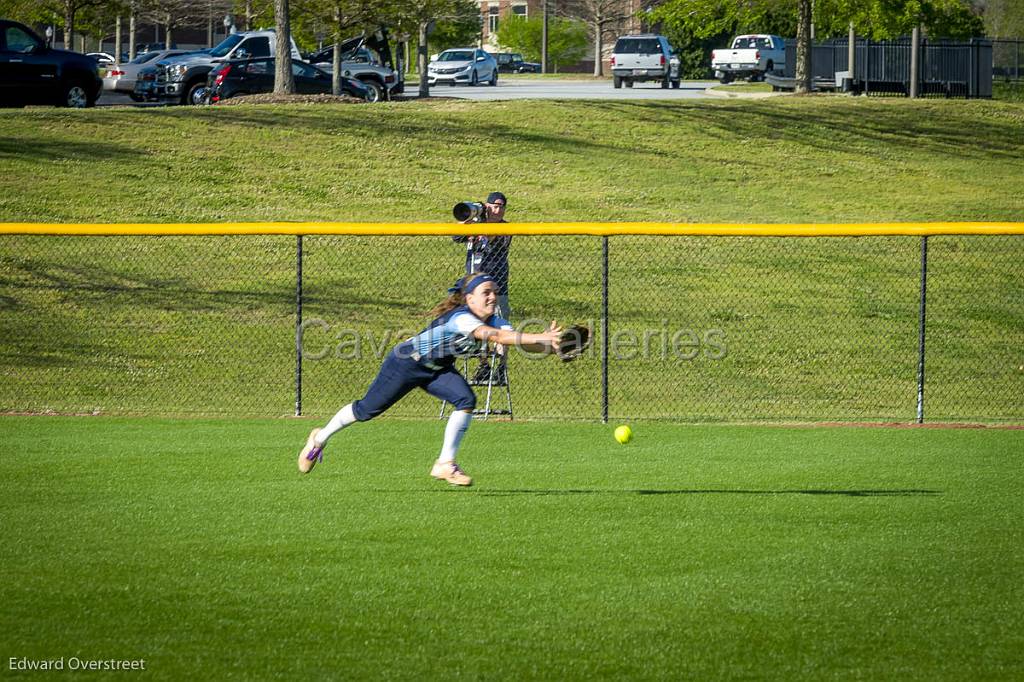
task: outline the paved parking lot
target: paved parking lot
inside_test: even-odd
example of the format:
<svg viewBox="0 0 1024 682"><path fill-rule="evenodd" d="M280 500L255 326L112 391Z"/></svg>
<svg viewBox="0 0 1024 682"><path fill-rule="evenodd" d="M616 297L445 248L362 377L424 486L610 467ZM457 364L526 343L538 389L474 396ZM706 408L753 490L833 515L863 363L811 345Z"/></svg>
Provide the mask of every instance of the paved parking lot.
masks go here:
<svg viewBox="0 0 1024 682"><path fill-rule="evenodd" d="M497 87L481 86L438 86L431 88L431 95L437 97L449 97L485 101L519 99L600 99L604 100L687 99L706 97L705 89L718 83L713 81L685 81L679 89L662 89L659 84L649 83L636 84L633 88L614 89L610 81L517 79L500 79ZM104 92L99 101L98 106L159 106L152 104L137 104L126 95ZM418 96L418 83L406 83L406 96Z"/></svg>

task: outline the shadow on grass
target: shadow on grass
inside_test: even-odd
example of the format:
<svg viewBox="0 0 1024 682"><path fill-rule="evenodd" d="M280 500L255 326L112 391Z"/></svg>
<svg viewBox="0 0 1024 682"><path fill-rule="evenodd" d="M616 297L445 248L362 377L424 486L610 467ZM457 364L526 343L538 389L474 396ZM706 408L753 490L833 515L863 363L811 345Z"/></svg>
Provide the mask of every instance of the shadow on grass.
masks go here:
<svg viewBox="0 0 1024 682"><path fill-rule="evenodd" d="M536 496L557 495L695 495L717 494L738 495L821 495L855 497L887 497L891 496L910 497L933 496L942 495L941 491L925 489L894 489L890 490L880 489L805 489L783 490L719 489L634 489L612 490L586 489L511 489L507 490L480 491L480 495L493 496L532 495Z"/></svg>
<svg viewBox="0 0 1024 682"><path fill-rule="evenodd" d="M0 159L15 159L21 161L46 162L79 161L101 161L134 159L139 157L141 153L137 150L126 146L109 143L100 144L94 141L81 142L51 138L52 132L41 132L38 137L27 138L0 137Z"/></svg>
<svg viewBox="0 0 1024 682"><path fill-rule="evenodd" d="M652 124L667 124L687 120L697 123L702 131L710 137L723 141L769 138L786 141L825 151L841 150L844 144L856 145L863 141L872 143L872 149L905 149L943 155L951 154L988 158L993 156L1018 157L1021 152L1019 125L990 117L979 123L974 109L932 111L916 106L885 106L869 103L854 117L853 106L791 107L772 102L718 103L634 102L601 101L588 103L592 108L634 121L645 121Z"/></svg>

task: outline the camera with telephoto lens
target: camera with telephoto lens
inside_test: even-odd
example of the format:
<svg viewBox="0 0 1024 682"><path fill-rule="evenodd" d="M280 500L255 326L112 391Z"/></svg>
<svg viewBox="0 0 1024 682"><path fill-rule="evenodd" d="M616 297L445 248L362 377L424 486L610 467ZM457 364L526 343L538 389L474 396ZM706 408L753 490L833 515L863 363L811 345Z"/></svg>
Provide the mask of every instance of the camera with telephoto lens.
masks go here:
<svg viewBox="0 0 1024 682"><path fill-rule="evenodd" d="M453 215L455 219L461 222L465 222L469 221L476 222L483 222L486 214L486 208L482 202L460 202L453 207Z"/></svg>

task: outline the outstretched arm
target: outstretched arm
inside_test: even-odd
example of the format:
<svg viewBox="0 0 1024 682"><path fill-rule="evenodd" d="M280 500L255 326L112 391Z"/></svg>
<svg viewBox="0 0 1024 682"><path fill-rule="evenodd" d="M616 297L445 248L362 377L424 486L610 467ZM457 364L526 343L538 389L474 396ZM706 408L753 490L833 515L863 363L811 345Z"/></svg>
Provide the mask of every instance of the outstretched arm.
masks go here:
<svg viewBox="0 0 1024 682"><path fill-rule="evenodd" d="M509 346L515 345L528 351L552 354L556 352L558 343L562 333L562 328L552 321L548 329L541 333L529 333L506 329L499 329L485 325L476 328L473 333L475 338L494 344L499 344Z"/></svg>

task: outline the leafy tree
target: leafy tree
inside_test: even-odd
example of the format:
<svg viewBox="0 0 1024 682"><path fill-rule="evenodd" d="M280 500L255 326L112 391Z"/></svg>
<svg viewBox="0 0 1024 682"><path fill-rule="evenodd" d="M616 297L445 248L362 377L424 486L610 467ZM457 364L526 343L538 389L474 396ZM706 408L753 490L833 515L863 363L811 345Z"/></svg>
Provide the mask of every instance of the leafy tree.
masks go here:
<svg viewBox="0 0 1024 682"><path fill-rule="evenodd" d="M983 0L984 21L988 36L1003 38L1010 38L1015 37L1024 38L1024 3L1019 0Z"/></svg>
<svg viewBox="0 0 1024 682"><path fill-rule="evenodd" d="M574 63L586 54L588 40L586 24L577 20L559 17L549 18L548 33L548 59L557 74L559 64ZM501 46L523 54L526 59L538 61L541 57L542 45L543 21L541 17L524 18L518 17L508 17L499 27L497 34L498 41Z"/></svg>
<svg viewBox="0 0 1024 682"><path fill-rule="evenodd" d="M815 0L815 25L818 35L828 36L845 35L851 22L856 34L875 40L893 39L910 34L915 26L922 26L926 35L936 38L966 38L984 35L984 22L968 0Z"/></svg>
<svg viewBox="0 0 1024 682"><path fill-rule="evenodd" d="M703 64L707 64L709 48L724 46L733 35L745 33L770 33L788 36L797 35L798 67L806 53L798 31L799 7L811 8L804 0L667 0L652 11L651 20L662 24L663 29L680 52L687 69L692 68L698 50L702 51ZM984 26L968 0L815 0L813 6L815 32L818 39L846 35L851 22L857 34L875 40L896 38L910 33L915 26L922 25L929 36L960 38L982 35ZM1020 0L987 0L991 2L1012 2ZM805 25L804 34L810 37Z"/></svg>
<svg viewBox="0 0 1024 682"><path fill-rule="evenodd" d="M479 6L472 0L453 0L451 14L444 17L438 17L435 23L434 29L430 36L432 46L430 52L439 52L450 48L471 46L479 42L482 25Z"/></svg>

